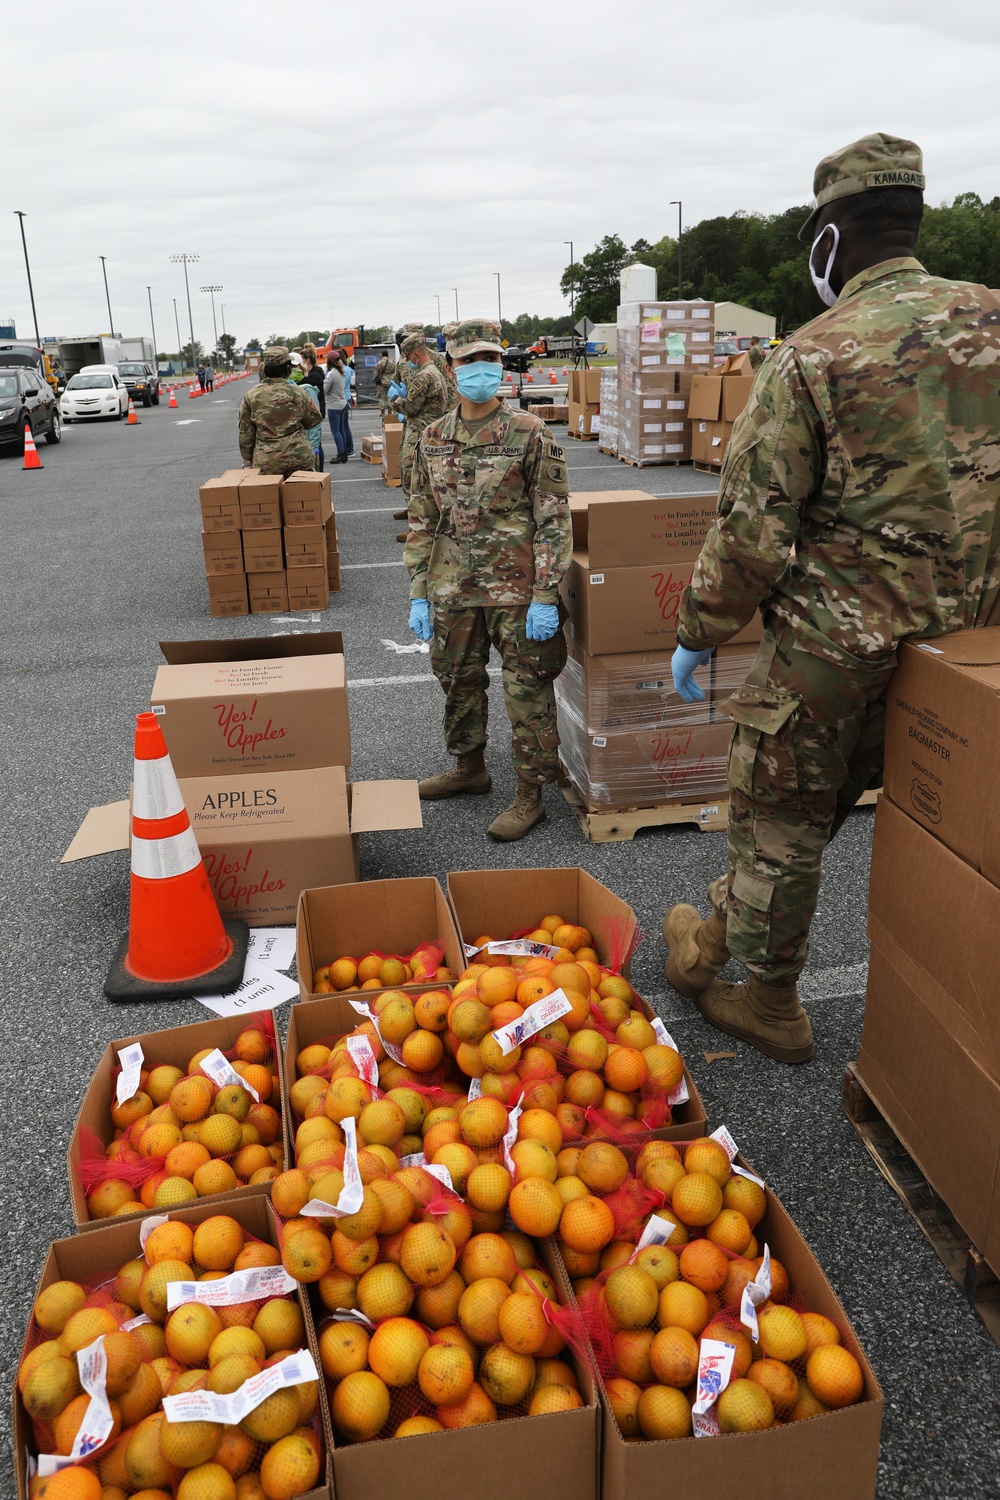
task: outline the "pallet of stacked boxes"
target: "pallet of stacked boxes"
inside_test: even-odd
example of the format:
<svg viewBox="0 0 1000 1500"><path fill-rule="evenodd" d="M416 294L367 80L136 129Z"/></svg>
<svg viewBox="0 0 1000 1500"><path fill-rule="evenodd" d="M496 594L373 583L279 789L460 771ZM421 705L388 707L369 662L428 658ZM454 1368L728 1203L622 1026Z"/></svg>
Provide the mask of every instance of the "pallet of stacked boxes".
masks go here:
<svg viewBox="0 0 1000 1500"><path fill-rule="evenodd" d="M649 302L622 303L618 309L618 457L635 466L688 462L692 456L687 404L694 376L711 373L714 366L714 303L701 301Z"/></svg>
<svg viewBox="0 0 1000 1500"><path fill-rule="evenodd" d="M601 369L582 369L568 372L568 435L575 439L598 441L601 431Z"/></svg>
<svg viewBox="0 0 1000 1500"><path fill-rule="evenodd" d="M600 426L599 449L613 456L617 456L618 448L618 419L619 403L617 366L611 366L600 369Z"/></svg>
<svg viewBox="0 0 1000 1500"><path fill-rule="evenodd" d="M638 824L683 820L658 818L649 810L712 807L711 816L688 812L684 816L709 826L722 826L725 820L726 772L731 723L719 706L742 680L761 632L758 618L698 678L706 694L704 703L684 704L674 691L670 668L679 603L715 512L715 496L704 494L660 498L630 491L570 496L574 533L574 556L561 591L568 614L569 661L556 686L561 755L579 806L587 815L646 809ZM598 825L581 818L589 837L602 837Z"/></svg>

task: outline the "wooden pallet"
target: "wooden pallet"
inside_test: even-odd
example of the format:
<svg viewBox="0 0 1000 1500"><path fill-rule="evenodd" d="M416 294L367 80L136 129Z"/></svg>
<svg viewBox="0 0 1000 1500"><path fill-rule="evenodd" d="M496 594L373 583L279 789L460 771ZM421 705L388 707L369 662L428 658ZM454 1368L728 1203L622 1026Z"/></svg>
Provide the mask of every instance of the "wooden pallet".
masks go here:
<svg viewBox="0 0 1000 1500"><path fill-rule="evenodd" d="M677 467L690 465L692 461L688 459L660 459L638 460L618 453L617 456L622 463L639 468L672 466Z"/></svg>
<svg viewBox="0 0 1000 1500"><path fill-rule="evenodd" d="M371 465L381 467L382 461L382 456L380 452L378 455L368 455L362 450L360 453L361 460Z"/></svg>
<svg viewBox="0 0 1000 1500"><path fill-rule="evenodd" d="M401 487L401 478L389 478L383 475L383 480L386 485L391 488Z"/></svg>
<svg viewBox="0 0 1000 1500"><path fill-rule="evenodd" d="M721 472L721 465L716 465L706 464L700 461L696 461L692 460L692 465L695 471L703 473L712 474L718 476Z"/></svg>
<svg viewBox="0 0 1000 1500"><path fill-rule="evenodd" d="M568 436L577 440L584 441L599 441L599 434L595 433L591 433L587 434L569 430Z"/></svg>
<svg viewBox="0 0 1000 1500"><path fill-rule="evenodd" d="M844 1111L880 1172L899 1197L945 1267L983 1323L996 1345L1000 1346L1000 1280L958 1224L945 1203L932 1188L859 1078L856 1062L849 1062L844 1071L842 1100Z"/></svg>
<svg viewBox="0 0 1000 1500"><path fill-rule="evenodd" d="M598 451L612 457L618 457L617 449L602 446L599 442L598 447Z"/></svg>
<svg viewBox="0 0 1000 1500"><path fill-rule="evenodd" d="M726 795L700 802L678 802L645 807L635 807L595 811L588 809L574 785L562 785L563 794L589 843L598 843L632 840L639 829L688 824L706 831L723 831L728 825L728 799ZM878 791L868 791L859 799L858 806L872 806L878 797Z"/></svg>

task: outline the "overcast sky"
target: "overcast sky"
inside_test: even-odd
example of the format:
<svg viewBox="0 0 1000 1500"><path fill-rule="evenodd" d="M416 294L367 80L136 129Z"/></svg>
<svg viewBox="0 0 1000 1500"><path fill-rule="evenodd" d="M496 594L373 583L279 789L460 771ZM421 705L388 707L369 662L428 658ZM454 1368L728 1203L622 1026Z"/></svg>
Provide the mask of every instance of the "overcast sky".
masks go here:
<svg viewBox="0 0 1000 1500"><path fill-rule="evenodd" d="M505 315L566 311L558 286L572 238L577 259L607 232L652 240L675 231L678 197L687 223L738 210L772 212L810 201L813 166L826 152L874 129L913 138L923 147L931 203L970 189L989 199L1000 191L1000 11L995 0L838 0L716 0L708 6L657 0L552 0L547 4L379 4L324 0L278 6L265 0L180 0L123 7L50 0L4 34L4 213L0 213L0 317L13 314L21 337L33 332L16 210L23 209L41 334L89 334L109 328L99 256L106 255L115 327L125 335L150 332L145 286L151 285L159 349L175 350L174 297L188 338L183 269L168 258L181 250L201 255L190 271L195 338L212 345L211 306L202 284L221 284L226 328L239 339L338 325L435 321L454 315L456 287L461 316L496 313L499 270Z"/></svg>

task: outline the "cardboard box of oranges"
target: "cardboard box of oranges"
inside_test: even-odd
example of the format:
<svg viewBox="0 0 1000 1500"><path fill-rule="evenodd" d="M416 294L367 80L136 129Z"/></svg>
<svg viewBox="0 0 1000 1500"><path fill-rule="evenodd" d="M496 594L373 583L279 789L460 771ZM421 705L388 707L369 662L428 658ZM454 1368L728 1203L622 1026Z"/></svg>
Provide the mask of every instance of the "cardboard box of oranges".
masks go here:
<svg viewBox="0 0 1000 1500"><path fill-rule="evenodd" d="M786 1419L760 1430L736 1430L709 1436L650 1437L642 1431L643 1405L636 1412L628 1399L640 1387L645 1389L650 1376L631 1369L627 1378L601 1378L599 1355L593 1363L602 1406L602 1500L662 1500L663 1494L734 1494L758 1500L871 1500L875 1494L883 1399L880 1387L841 1305L809 1247L775 1194L764 1186L763 1216L753 1226L753 1234L788 1275L783 1296L835 1325L841 1345L853 1358L847 1361L862 1390L830 1396L849 1403L824 1409L811 1391L800 1385L799 1398L807 1397L818 1414ZM602 1298L606 1313L609 1294L578 1280L585 1322L594 1315ZM648 1387L683 1407L682 1389L663 1389L684 1379L660 1370L661 1384ZM752 1346L745 1333L735 1335L720 1326L706 1325L705 1337L744 1343L747 1360ZM700 1297L696 1273L690 1283L679 1278L665 1286L659 1297L678 1288ZM683 1323L684 1314L672 1306L665 1312L661 1301L655 1322ZM665 1399L663 1412L650 1407L646 1425L656 1429L657 1420L673 1415ZM562 1252L556 1257L564 1287L573 1289ZM757 1307L762 1339L767 1335L768 1303ZM621 1375L616 1334L612 1366ZM775 1299L770 1308L781 1317L787 1309ZM671 1219L669 1203L655 1212ZM715 1243L702 1238L697 1243L715 1250ZM691 1431L690 1411L681 1425ZM662 1253L652 1246L639 1256ZM623 1431L612 1405L619 1405ZM777 1343L770 1359L778 1366ZM627 1318L617 1326L637 1326ZM713 1143L697 1142L699 1152ZM787 1361L796 1350L781 1351ZM787 1374L788 1365L782 1360L780 1371Z"/></svg>
<svg viewBox="0 0 1000 1500"><path fill-rule="evenodd" d="M105 1049L83 1098L68 1149L67 1160L74 1219L78 1230L89 1230L120 1213L123 1203L114 1198L116 1174L113 1162L107 1164L104 1201L84 1184L85 1163L96 1154L115 1150L115 1136L132 1121L169 1106L174 1087L181 1113L154 1145L158 1160L178 1145L175 1174L191 1184L192 1191L173 1181L179 1195L217 1203L267 1191L269 1168L284 1168L285 1114L281 1060L275 1053L274 1018L269 1014L221 1018L113 1041ZM218 1050L243 1066L235 1050L242 1035L247 1075L261 1097L260 1103L240 1096L241 1074L236 1073L236 1095L218 1089L206 1078L190 1079L189 1072L194 1057ZM135 1107L117 1101L117 1081L130 1057L137 1066L128 1089L144 1096ZM169 1186L156 1203L144 1201L125 1217L134 1219L172 1206ZM231 1117L212 1123L205 1146L193 1140L199 1123L229 1108ZM241 1156L245 1136L257 1134L253 1150ZM142 1190L137 1180L130 1199L140 1200ZM139 1067L152 1095L139 1087ZM233 1128L240 1123L253 1125L252 1133ZM165 1175L174 1176L175 1161ZM141 1064L134 1049L141 1048Z"/></svg>
<svg viewBox="0 0 1000 1500"><path fill-rule="evenodd" d="M437 880L431 877L367 881L363 883L302 890L299 899L296 924L296 953L301 999L318 998L313 983L317 970L342 958L356 963L373 952L389 955L410 954L422 944L434 944L442 951L442 964L457 976L465 963L454 918ZM383 988L412 988L413 981L398 973L386 976ZM348 963L346 977L352 989L336 984L334 988L350 994L364 982L357 975L351 976Z"/></svg>
<svg viewBox="0 0 1000 1500"><path fill-rule="evenodd" d="M103 1224L87 1234L52 1242L35 1292L34 1308L44 1292L58 1282L79 1283L85 1290L113 1280L120 1270L144 1255L140 1221L128 1220ZM26 1500L29 1494L27 1473L29 1457L36 1453L33 1423L17 1380L13 1387L13 1441L18 1500ZM268 1202L260 1195L225 1204L225 1213L247 1235L271 1247L278 1247L277 1224ZM318 1390L317 1414L311 1420L312 1431L323 1450L318 1467L318 1481L305 1491L292 1483L280 1492L306 1500L331 1500L330 1432L321 1379ZM300 1287L291 1294L299 1313L298 1328L319 1372L319 1352L308 1300ZM171 1212L168 1218L194 1229L221 1211L219 1203L203 1203ZM67 1471L66 1485L75 1480L81 1487L64 1489L62 1493L83 1497L102 1494L101 1483L86 1470ZM198 1495L234 1493L226 1487L224 1475L205 1475L206 1488L197 1490ZM33 1343L33 1319L29 1323L18 1364L20 1370ZM178 1430L209 1427L207 1422L177 1423ZM173 1469L177 1480L192 1470ZM179 1369L178 1361L167 1359L163 1363ZM155 1409L160 1409L153 1380ZM186 1385L188 1389L199 1389L198 1381ZM208 1462L204 1469L215 1470L216 1463ZM217 1491L210 1486L218 1480L222 1485ZM137 1422L127 1423L138 1433ZM259 1448L253 1463L261 1461ZM50 1338L59 1336L52 1330L47 1331ZM145 1401L144 1408L148 1412L151 1404Z"/></svg>

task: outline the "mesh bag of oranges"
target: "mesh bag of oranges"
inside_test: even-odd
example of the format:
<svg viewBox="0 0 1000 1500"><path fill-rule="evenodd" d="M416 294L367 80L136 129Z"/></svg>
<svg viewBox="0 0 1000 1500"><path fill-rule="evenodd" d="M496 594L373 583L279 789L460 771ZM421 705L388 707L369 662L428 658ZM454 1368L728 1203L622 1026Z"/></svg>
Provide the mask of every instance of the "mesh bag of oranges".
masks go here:
<svg viewBox="0 0 1000 1500"><path fill-rule="evenodd" d="M535 1250L525 1235L509 1230L473 1232L471 1217L453 1193L434 1191L400 1232L378 1238L378 1258L355 1279L339 1269L313 1290L330 1315L319 1325L319 1348L336 1438L347 1443L459 1429L514 1417L549 1414L581 1408L585 1403L567 1346L582 1350L586 1342L576 1310L559 1306L556 1280L536 1261Z"/></svg>
<svg viewBox="0 0 1000 1500"><path fill-rule="evenodd" d="M97 1286L64 1279L48 1284L37 1298L16 1385L32 1425L38 1455L29 1491L32 1500L96 1500L141 1494L143 1500L290 1500L316 1487L323 1469L324 1454L318 1404L318 1371L307 1346L305 1322L293 1281L282 1271L275 1248L252 1236L231 1216L213 1215L196 1224L152 1216L141 1228L142 1253Z"/></svg>
<svg viewBox="0 0 1000 1500"><path fill-rule="evenodd" d="M424 942L409 954L391 954L373 950L360 957L343 956L320 966L314 971L312 993L318 994L364 990L378 990L428 982L452 984L456 977L453 971L443 966L444 948L439 942Z"/></svg>
<svg viewBox="0 0 1000 1500"><path fill-rule="evenodd" d="M740 1166L733 1170L731 1137L722 1135L689 1143L649 1142L636 1159L633 1177L662 1200L637 1237L616 1238L610 1215L567 1221L559 1248L572 1282L612 1413L624 1438L664 1439L762 1430L779 1423L794 1422L861 1399L864 1373L833 1320L808 1310L794 1295L785 1269L756 1238L768 1205L763 1184Z"/></svg>
<svg viewBox="0 0 1000 1500"><path fill-rule="evenodd" d="M269 1183L284 1166L279 1084L276 1072L278 1051L271 1013L253 1015L228 1053L215 1048L198 1051L183 1068L165 1063L147 1070L138 1059L125 1059L115 1078L115 1100L111 1108L112 1139L107 1144L91 1131L81 1131L81 1156L76 1168L87 1198L87 1206L92 1220L177 1207L191 1200L230 1191L248 1183Z"/></svg>
<svg viewBox="0 0 1000 1500"><path fill-rule="evenodd" d="M484 933L465 947L466 959L488 966L518 965L533 957L545 957L558 962L572 959L602 965L608 974L620 974L625 968L642 935L633 921L609 917L601 918L599 939L584 925L569 922L556 913L543 916L536 926L516 930L503 939ZM606 956L601 960L598 943Z"/></svg>

